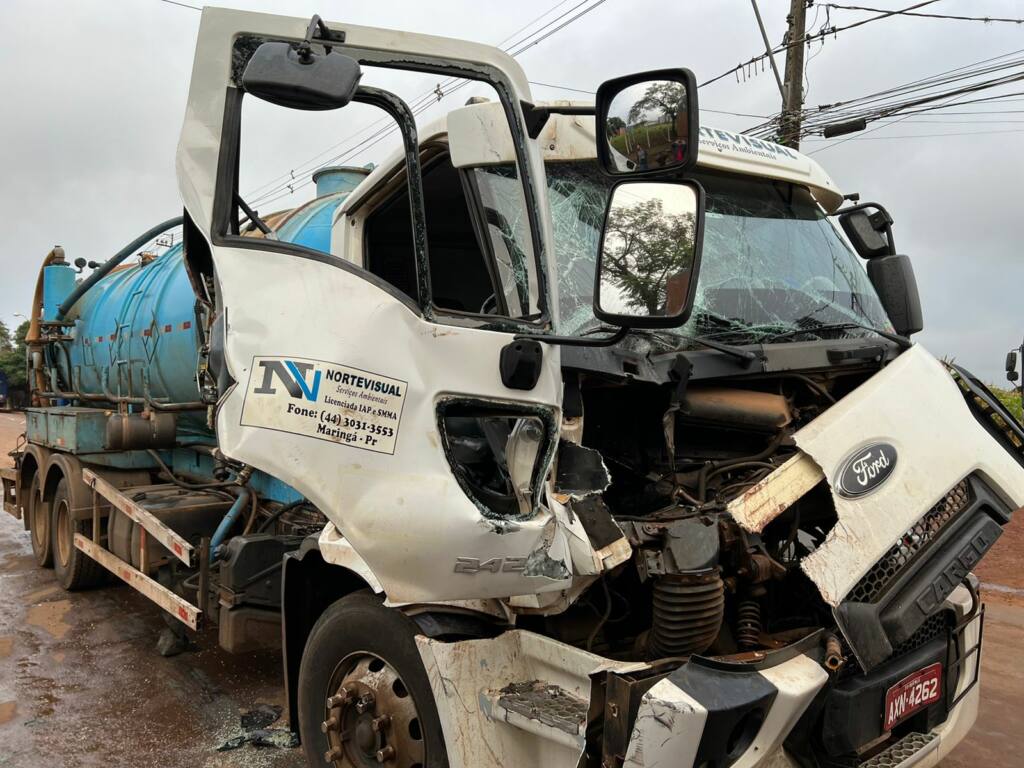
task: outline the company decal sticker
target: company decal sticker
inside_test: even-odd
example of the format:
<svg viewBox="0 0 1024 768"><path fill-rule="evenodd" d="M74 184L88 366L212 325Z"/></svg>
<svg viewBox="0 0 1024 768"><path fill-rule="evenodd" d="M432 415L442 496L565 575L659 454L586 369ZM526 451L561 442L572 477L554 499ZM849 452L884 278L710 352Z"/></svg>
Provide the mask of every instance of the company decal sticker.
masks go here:
<svg viewBox="0 0 1024 768"><path fill-rule="evenodd" d="M254 358L242 411L241 424L305 436L384 454L394 454L408 382L344 365L305 358L267 356Z"/></svg>
<svg viewBox="0 0 1024 768"><path fill-rule="evenodd" d="M847 498L856 498L874 492L894 471L897 459L897 453L895 447L888 443L878 442L866 446L851 454L841 465L834 481L835 488L840 495Z"/></svg>

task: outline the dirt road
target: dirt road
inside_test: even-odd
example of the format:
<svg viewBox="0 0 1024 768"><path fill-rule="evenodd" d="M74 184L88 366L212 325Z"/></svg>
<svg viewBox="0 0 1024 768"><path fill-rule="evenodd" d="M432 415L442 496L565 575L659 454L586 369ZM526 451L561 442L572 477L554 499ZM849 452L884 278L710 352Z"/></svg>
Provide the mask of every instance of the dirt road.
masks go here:
<svg viewBox="0 0 1024 768"><path fill-rule="evenodd" d="M0 512L0 768L35 768L40 765L78 767L160 766L164 768L279 768L304 766L300 750L246 745L220 753L216 749L246 733L240 718L254 708L259 715L284 705L279 657L273 653L232 656L219 650L214 633L200 638L200 651L171 658L160 657L154 643L165 625L158 609L125 586L69 594L55 585L51 571L36 568L27 535L20 521ZM9 465L6 453L23 430L23 417L0 412L0 465ZM285 729L284 716L270 727Z"/></svg>
<svg viewBox="0 0 1024 768"><path fill-rule="evenodd" d="M20 522L0 512L0 768L34 768L39 765L116 768L141 765L169 768L283 768L304 765L297 749L243 747L218 753L217 748L243 733L241 714L260 705L283 706L280 664L275 654L228 655L220 651L212 634L200 639L202 650L169 659L158 656L153 646L164 624L157 609L124 586L68 594L54 584L51 572L36 569L27 536ZM1005 586L997 592L989 588L983 669L982 705L978 721L968 740L943 764L943 768L1018 768L1024 754L1024 666L1018 661L1024 644L1024 592L1005 591L1023 584L1016 566L1024 539L1024 519L1015 520L980 573L986 583ZM7 464L6 454L24 427L21 416L0 413L0 463ZM284 728L283 718L271 727Z"/></svg>

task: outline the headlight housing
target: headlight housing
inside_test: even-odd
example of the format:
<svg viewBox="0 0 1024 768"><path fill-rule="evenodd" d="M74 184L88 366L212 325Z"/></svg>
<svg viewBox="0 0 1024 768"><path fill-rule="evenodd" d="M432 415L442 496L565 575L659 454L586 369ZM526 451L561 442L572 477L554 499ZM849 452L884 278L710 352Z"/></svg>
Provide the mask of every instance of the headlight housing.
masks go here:
<svg viewBox="0 0 1024 768"><path fill-rule="evenodd" d="M557 424L554 412L546 407L453 398L441 401L438 406L438 424L445 453L454 474L463 490L486 516L506 519L527 518L536 512L542 486L553 456Z"/></svg>

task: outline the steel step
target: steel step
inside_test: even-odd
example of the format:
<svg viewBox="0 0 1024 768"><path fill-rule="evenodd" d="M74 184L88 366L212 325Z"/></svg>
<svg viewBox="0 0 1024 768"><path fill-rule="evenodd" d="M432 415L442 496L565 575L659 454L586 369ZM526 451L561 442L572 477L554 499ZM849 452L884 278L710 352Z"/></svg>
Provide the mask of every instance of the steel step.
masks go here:
<svg viewBox="0 0 1024 768"><path fill-rule="evenodd" d="M481 707L489 719L502 721L513 727L571 748L582 748L585 744L588 704L586 700L556 685L540 680L513 682L501 689L483 691L480 696Z"/></svg>

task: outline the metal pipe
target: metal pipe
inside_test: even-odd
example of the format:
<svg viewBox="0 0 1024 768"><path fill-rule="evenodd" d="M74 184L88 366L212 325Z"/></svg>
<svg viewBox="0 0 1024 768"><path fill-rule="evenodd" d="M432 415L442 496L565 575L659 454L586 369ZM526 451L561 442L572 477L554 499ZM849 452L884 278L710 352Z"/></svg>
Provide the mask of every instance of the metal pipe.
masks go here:
<svg viewBox="0 0 1024 768"><path fill-rule="evenodd" d="M62 320L80 298L99 281L139 248L166 230L183 224L183 216L177 216L153 227L130 243L92 272L90 276L77 286L58 308L56 317L57 321Z"/></svg>
<svg viewBox="0 0 1024 768"><path fill-rule="evenodd" d="M84 401L105 401L105 396L102 394L87 394L82 391L80 376L80 367L75 367L73 371L73 385L76 393L76 397Z"/></svg>
<svg viewBox="0 0 1024 768"><path fill-rule="evenodd" d="M135 405L147 405L146 399L142 397L136 397L116 395L109 391L108 383L109 379L108 374L109 369L104 368L101 377L101 383L104 399L109 402L114 403L121 403Z"/></svg>
<svg viewBox="0 0 1024 768"><path fill-rule="evenodd" d="M175 403L161 403L151 396L149 382L148 369L142 369L142 379L144 400L149 407L155 410L162 411L192 411L205 410L208 404L198 401Z"/></svg>
<svg viewBox="0 0 1024 768"><path fill-rule="evenodd" d="M250 491L248 487L242 486L239 494L216 530L210 542L210 563L214 562L220 545L236 522L244 509L248 506L250 498Z"/></svg>

